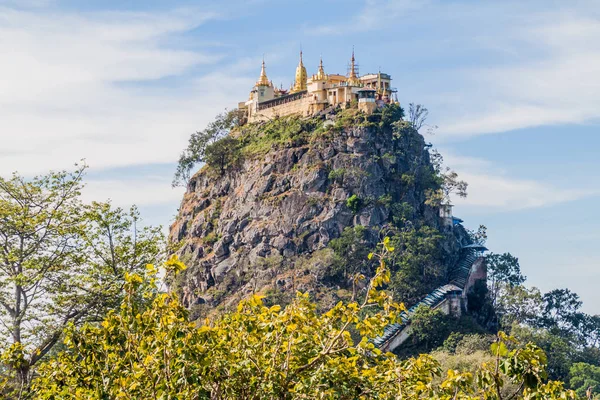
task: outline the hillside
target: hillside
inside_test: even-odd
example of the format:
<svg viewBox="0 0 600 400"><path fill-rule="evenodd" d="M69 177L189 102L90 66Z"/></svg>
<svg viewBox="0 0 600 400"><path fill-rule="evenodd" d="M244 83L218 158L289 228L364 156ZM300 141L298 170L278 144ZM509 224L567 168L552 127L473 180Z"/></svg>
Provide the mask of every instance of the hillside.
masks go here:
<svg viewBox="0 0 600 400"><path fill-rule="evenodd" d="M205 166L190 179L177 219L170 229L170 240L180 246L178 253L189 267L174 285L196 318L215 310L235 306L240 299L252 293L262 293L271 303L286 303L297 290L309 292L321 307L327 307L351 296L351 276L359 271L369 277L373 267L365 257L386 236L391 237L396 249L393 256L391 290L397 299L411 305L445 282L449 266L457 262L460 244L469 241L466 232L459 225L455 230L443 229L439 214L439 195L443 179L439 164L432 163L425 139L402 118L402 109L394 104L367 117L355 109L333 110L311 118L289 117L234 128L229 136L239 142L237 162L224 166Z"/></svg>

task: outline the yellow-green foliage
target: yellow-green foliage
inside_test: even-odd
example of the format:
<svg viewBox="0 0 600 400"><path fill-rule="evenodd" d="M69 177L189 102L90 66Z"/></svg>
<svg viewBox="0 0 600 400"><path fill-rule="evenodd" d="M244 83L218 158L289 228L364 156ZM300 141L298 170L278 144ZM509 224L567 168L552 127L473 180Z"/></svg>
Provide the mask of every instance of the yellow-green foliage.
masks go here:
<svg viewBox="0 0 600 400"><path fill-rule="evenodd" d="M249 157L263 155L276 148L298 146L308 143L311 139L333 131L339 131L353 126L360 127L374 127L378 126L374 121L379 121L380 126L388 125L392 121L398 121L402 116L401 108L395 106L389 106L382 112L370 117L356 108L350 108L335 111L335 122L333 126L327 127L321 117L306 118L296 115L275 118L269 121L250 124L238 127L233 131L233 135L240 139L244 156Z"/></svg>
<svg viewBox="0 0 600 400"><path fill-rule="evenodd" d="M239 137L242 144L243 154L248 157L263 155L274 149L301 145L305 143L312 132L322 124L322 121L317 118L304 119L299 116L293 116L277 118L267 122L250 124L240 127L234 134Z"/></svg>
<svg viewBox="0 0 600 400"><path fill-rule="evenodd" d="M145 263L154 262L162 257L164 247L160 228L140 227L139 214L134 207L128 212L107 203L85 203L81 197L86 164L76 166L73 172L52 172L29 180L15 173L10 179L0 178L0 235L2 244L0 248L0 398L23 398L39 364L58 350L65 325L71 323L80 325L85 321L97 321L122 302L123 275L143 272Z"/></svg>
<svg viewBox="0 0 600 400"><path fill-rule="evenodd" d="M378 288L388 283L390 275L382 258L376 274L367 287L363 301L341 302L320 316L306 294L298 293L294 301L284 309L279 306L266 307L259 295L239 303L237 310L198 326L187 319L187 313L173 295L156 294L151 306L144 310L138 309L134 300L138 286L142 287L142 277L127 276L126 297L119 312L111 313L101 325L86 325L80 329L69 328L65 341L68 350L41 367L34 383L35 398L44 399L373 399L500 399L497 394L505 379L522 383L523 392L518 395L526 399L560 399L575 398L572 392L563 390L561 383L543 383L545 360L543 352L531 344L522 346L502 333L492 347L492 358L475 373L450 370L442 383L433 382L441 372L439 363L428 355L399 362L391 353L381 353L368 339L381 334L384 326L396 320L401 307ZM184 267L175 257L167 263L168 274ZM363 339L354 344L349 333L350 327L360 333ZM154 279L154 269L149 267L147 279ZM393 251L387 240L383 252ZM379 311L365 313L367 307Z"/></svg>
<svg viewBox="0 0 600 400"><path fill-rule="evenodd" d="M352 194L346 201L346 205L355 215L360 210L361 204L362 203L360 198L355 194Z"/></svg>

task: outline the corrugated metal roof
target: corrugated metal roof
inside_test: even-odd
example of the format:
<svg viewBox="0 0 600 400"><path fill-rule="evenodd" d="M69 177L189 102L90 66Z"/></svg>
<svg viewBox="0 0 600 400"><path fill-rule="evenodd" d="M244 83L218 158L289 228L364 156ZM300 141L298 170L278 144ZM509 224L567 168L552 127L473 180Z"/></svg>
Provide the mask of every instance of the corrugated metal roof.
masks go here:
<svg viewBox="0 0 600 400"><path fill-rule="evenodd" d="M410 322L410 317L420 305L425 305L433 308L442 302L448 293L455 292L462 292L466 284L472 264L477 260L478 256L475 251L481 245L470 245L462 247L466 250L462 258L449 271L449 283L435 289L419 302L411 307L407 311L399 314L402 322L389 325L384 328L384 332L382 336L373 339L373 343L378 347L382 347L387 342L404 329Z"/></svg>

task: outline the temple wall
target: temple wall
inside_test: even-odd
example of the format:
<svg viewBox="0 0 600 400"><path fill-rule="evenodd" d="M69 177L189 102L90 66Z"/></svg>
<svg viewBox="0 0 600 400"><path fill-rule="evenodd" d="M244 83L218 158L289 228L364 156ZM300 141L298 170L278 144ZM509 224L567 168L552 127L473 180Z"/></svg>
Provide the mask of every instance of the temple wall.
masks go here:
<svg viewBox="0 0 600 400"><path fill-rule="evenodd" d="M412 332L410 321L406 326L387 343L380 349L383 351L392 351L396 348L402 344L411 336ZM443 313L447 315L451 313L457 312L456 309L458 308L458 315L460 315L460 298L446 298L432 309L440 309Z"/></svg>
<svg viewBox="0 0 600 400"><path fill-rule="evenodd" d="M406 341L410 336L412 332L412 329L410 325L408 325L397 335L388 343L380 349L383 351L392 351Z"/></svg>
<svg viewBox="0 0 600 400"><path fill-rule="evenodd" d="M377 107L376 103L374 102L363 102L359 101L358 105L358 109L368 114L372 114Z"/></svg>
<svg viewBox="0 0 600 400"><path fill-rule="evenodd" d="M311 115L312 113L310 103L313 98L307 96L294 101L265 109L256 111L250 122L262 121L272 119L278 116L283 116L293 114L299 114L305 116Z"/></svg>

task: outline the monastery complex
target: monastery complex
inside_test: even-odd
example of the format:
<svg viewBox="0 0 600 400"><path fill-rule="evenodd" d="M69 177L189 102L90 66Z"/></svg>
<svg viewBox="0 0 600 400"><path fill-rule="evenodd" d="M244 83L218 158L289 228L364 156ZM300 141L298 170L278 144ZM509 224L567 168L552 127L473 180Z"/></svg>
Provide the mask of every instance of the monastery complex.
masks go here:
<svg viewBox="0 0 600 400"><path fill-rule="evenodd" d="M253 122L271 119L275 117L296 114L309 116L333 106L347 107L350 103L356 101L360 109L367 113L372 113L376 108L381 107L385 104L397 102L395 95L396 90L391 87L391 76L381 72L359 76L353 50L349 70L346 75L334 74L326 74L321 60L316 74L308 77L302 58L302 52L296 69L294 83L289 90L274 87L273 83L267 78L264 59L262 65L260 77L251 91L248 101L239 103L239 109L247 111L248 122Z"/></svg>

